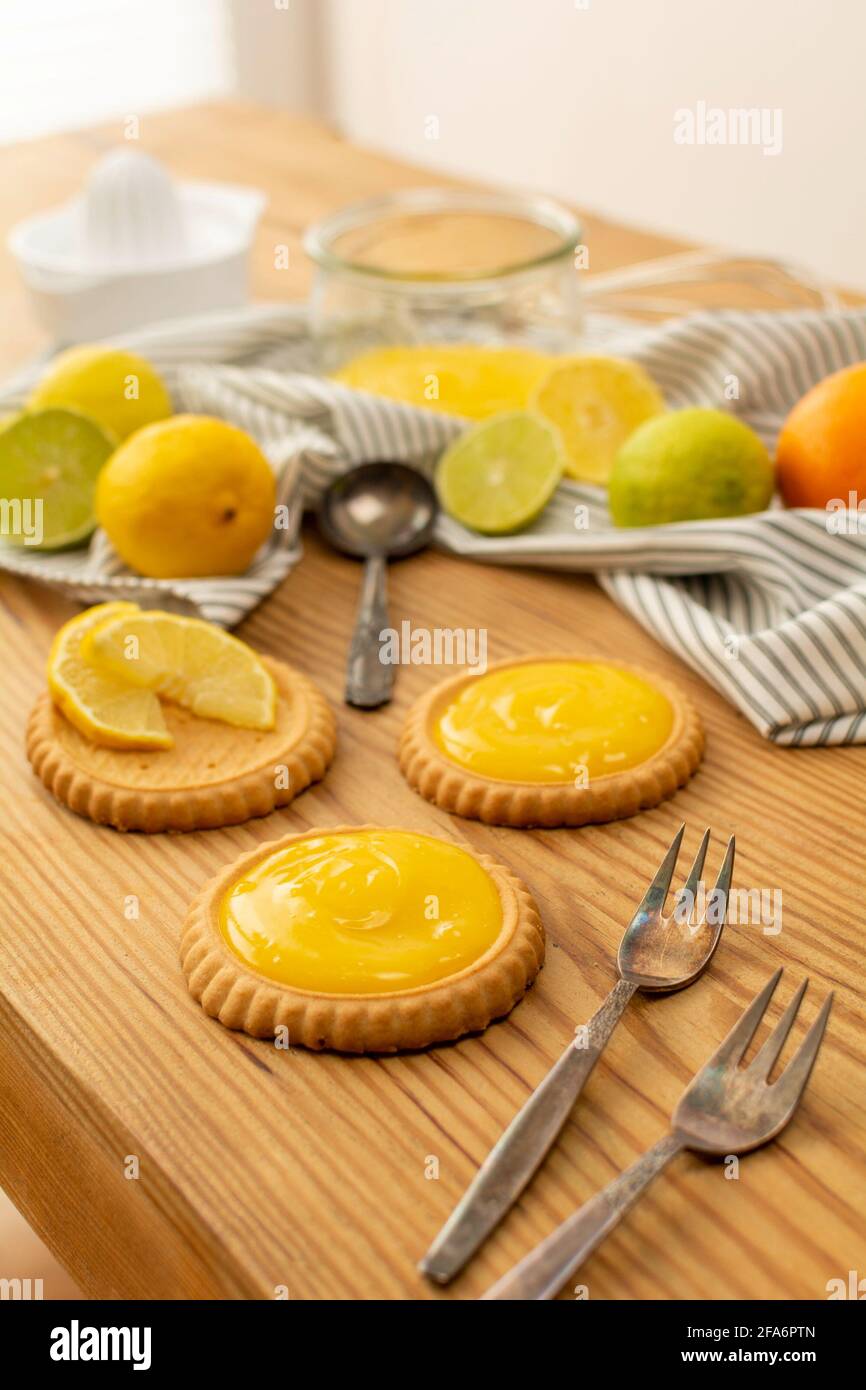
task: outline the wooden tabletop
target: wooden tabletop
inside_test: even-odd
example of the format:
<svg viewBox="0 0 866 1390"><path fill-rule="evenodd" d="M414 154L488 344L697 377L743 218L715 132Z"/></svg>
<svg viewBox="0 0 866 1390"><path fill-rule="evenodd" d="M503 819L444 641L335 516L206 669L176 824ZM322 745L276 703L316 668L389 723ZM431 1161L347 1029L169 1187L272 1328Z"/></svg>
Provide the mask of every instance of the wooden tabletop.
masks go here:
<svg viewBox="0 0 866 1390"><path fill-rule="evenodd" d="M325 553L310 534L303 563L241 629L242 637L318 679L338 713L340 748L327 778L287 810L237 828L179 836L124 836L78 819L51 801L30 771L22 749L26 714L42 687L50 637L72 607L34 586L2 581L0 732L3 774L0 945L0 1181L87 1294L97 1297L211 1297L374 1298L473 1297L663 1133L680 1091L776 965L786 966L781 1003L805 973L813 980L798 1038L830 986L837 991L828 1036L801 1111L777 1143L741 1160L738 1178L691 1155L681 1156L579 1274L590 1298L825 1298L827 1280L866 1273L866 1229L862 878L866 838L864 749L784 750L767 745L727 703L613 606L590 579L484 568L429 552L392 569L392 616L418 627L486 627L492 660L531 650L573 649L631 660L678 680L698 705L708 729L707 759L691 784L669 803L631 820L577 831L527 832L485 827L446 815L409 792L393 753L407 704L443 672L403 667L393 705L371 714L341 704L343 665L360 574L353 563ZM212 873L245 849L294 829L373 821L438 832L500 857L533 887L548 931L548 960L535 986L507 1020L456 1044L387 1059L276 1051L207 1019L188 995L177 961L178 929L190 898ZM783 929L775 936L755 925L729 926L708 976L671 998L634 999L550 1160L506 1223L449 1292L431 1291L414 1265L506 1123L612 985L618 937L681 820L692 852L705 825L715 831L709 867L718 865L726 836L737 833L736 886L782 890ZM271 201L255 252L255 293L273 299L302 295L308 274L298 250L287 272L272 268L275 241L295 247L308 220L353 198L419 182L415 171L351 147L315 124L246 107L212 107L145 120L141 143L182 174L252 181L267 188ZM3 223L66 197L117 132L102 129L0 152ZM0 366L8 370L41 345L8 257L0 265ZM671 250L671 244L587 217L587 239L595 269Z"/></svg>

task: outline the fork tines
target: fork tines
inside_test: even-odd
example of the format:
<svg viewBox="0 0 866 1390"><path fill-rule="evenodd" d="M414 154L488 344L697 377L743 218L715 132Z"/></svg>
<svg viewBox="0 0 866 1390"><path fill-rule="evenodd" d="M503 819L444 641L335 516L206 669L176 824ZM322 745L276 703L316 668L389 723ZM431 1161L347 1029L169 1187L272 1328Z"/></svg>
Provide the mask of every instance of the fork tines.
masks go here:
<svg viewBox="0 0 866 1390"><path fill-rule="evenodd" d="M742 1060L754 1036L783 973L781 966L774 973L748 1006L707 1065L717 1068L737 1067ZM797 1051L772 1086L778 1089L779 1099L786 1098L794 1105L807 1083L821 1044L835 994L831 990ZM754 1081L766 1081L781 1052L798 1012L809 983L808 976L801 983L775 1027L745 1071Z"/></svg>
<svg viewBox="0 0 866 1390"><path fill-rule="evenodd" d="M664 858L638 907L635 915L661 913L666 902L686 827L684 823L676 834ZM730 836L722 864L709 900L722 906L717 918L718 925L725 923L735 857L735 836ZM680 893L680 900L690 901L694 909L711 835L709 827L704 833L696 855Z"/></svg>

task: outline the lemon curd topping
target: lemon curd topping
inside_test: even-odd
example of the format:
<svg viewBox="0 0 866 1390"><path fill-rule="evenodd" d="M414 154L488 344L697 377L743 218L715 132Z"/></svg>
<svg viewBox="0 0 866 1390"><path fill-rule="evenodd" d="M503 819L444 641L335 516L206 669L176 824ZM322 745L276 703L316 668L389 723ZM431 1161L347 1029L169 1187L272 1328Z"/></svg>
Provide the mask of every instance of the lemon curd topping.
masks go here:
<svg viewBox="0 0 866 1390"><path fill-rule="evenodd" d="M437 745L450 760L473 773L502 781L543 784L583 781L628 770L644 762L665 745L673 728L674 710L667 697L633 671L600 662L553 660L503 666L469 680L447 705L434 707L431 732Z"/></svg>
<svg viewBox="0 0 866 1390"><path fill-rule="evenodd" d="M261 860L230 887L219 906L220 933L233 953L254 970L281 984L320 993L384 994L430 984L461 971L483 956L497 939L503 927L503 909L497 885L479 862L462 848L422 834L405 831L369 829L328 834L298 840Z"/></svg>

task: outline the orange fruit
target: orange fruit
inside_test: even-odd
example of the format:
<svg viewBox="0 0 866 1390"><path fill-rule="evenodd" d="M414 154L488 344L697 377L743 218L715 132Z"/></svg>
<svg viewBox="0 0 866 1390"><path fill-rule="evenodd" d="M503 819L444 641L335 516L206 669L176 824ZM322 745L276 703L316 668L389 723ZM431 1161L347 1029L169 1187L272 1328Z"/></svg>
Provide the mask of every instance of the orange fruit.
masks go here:
<svg viewBox="0 0 866 1390"><path fill-rule="evenodd" d="M789 507L824 508L833 500L840 499L847 505L849 491L866 498L866 363L860 363L833 374L817 384L795 405L784 423L777 446L777 481L784 501Z"/></svg>

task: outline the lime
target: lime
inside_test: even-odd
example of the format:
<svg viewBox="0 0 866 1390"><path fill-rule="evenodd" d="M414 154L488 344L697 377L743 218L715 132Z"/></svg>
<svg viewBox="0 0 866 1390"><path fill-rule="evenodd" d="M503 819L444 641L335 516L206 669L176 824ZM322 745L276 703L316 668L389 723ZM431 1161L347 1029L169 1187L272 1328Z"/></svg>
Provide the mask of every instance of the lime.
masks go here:
<svg viewBox="0 0 866 1390"><path fill-rule="evenodd" d="M94 496L97 477L113 450L112 442L93 421L67 409L50 409L24 413L0 431L0 533L7 544L55 550L85 541L95 527Z"/></svg>
<svg viewBox="0 0 866 1390"><path fill-rule="evenodd" d="M633 527L681 521L745 515L765 508L771 500L774 484L773 468L766 446L748 426L731 415L714 409L691 408L664 415L639 427L617 454L609 486L609 505L612 518L618 526Z"/></svg>
<svg viewBox="0 0 866 1390"><path fill-rule="evenodd" d="M96 421L115 442L120 442L136 430L172 414L172 403L162 379L148 362L136 354L95 345L85 345L69 349L56 357L32 393L28 403L31 408L58 406L81 412Z"/></svg>
<svg viewBox="0 0 866 1390"><path fill-rule="evenodd" d="M454 518L472 530L488 534L508 533L526 526L543 510L561 479L565 466L565 454L559 432L539 415L526 411L515 411L481 422L459 438L442 455L436 470L436 487L442 507Z"/></svg>
<svg viewBox="0 0 866 1390"><path fill-rule="evenodd" d="M637 363L613 358L588 356L569 360L553 368L537 387L530 404L560 429L568 457L566 472L574 478L596 484L606 484L618 449L639 425L666 410L664 399L648 374Z"/></svg>

